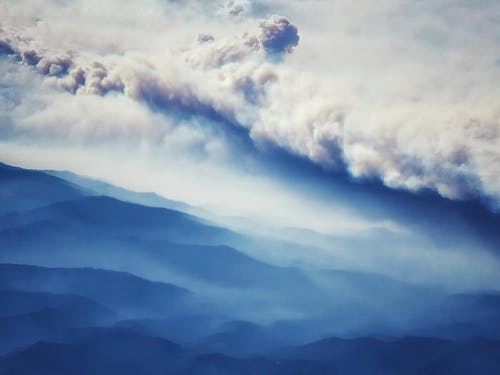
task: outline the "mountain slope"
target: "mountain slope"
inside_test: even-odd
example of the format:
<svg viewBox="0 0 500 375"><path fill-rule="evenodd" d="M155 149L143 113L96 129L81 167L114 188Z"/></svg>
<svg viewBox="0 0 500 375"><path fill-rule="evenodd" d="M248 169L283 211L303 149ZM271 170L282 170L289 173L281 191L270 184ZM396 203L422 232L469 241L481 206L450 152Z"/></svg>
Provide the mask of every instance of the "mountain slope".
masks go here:
<svg viewBox="0 0 500 375"><path fill-rule="evenodd" d="M71 327L102 325L111 324L119 319L119 316L109 309L89 299L77 295L17 291L19 290L0 290L0 297L1 314L0 321L0 354L14 349L32 344L40 340L60 340L63 331Z"/></svg>
<svg viewBox="0 0 500 375"><path fill-rule="evenodd" d="M279 345L297 345L329 336L356 337L371 334L381 337L417 334L441 338L499 337L500 327L495 323L500 316L500 305L496 296L483 294L451 296L435 287L420 287L386 277L351 271L276 266L253 258L228 245L236 238L241 244L250 238L219 227L210 225L194 216L166 208L150 207L105 196L94 196L94 191L43 173L2 166L0 172L6 181L15 181L19 188L8 190L8 198L14 202L0 218L0 262L30 264L35 266L0 264L0 288L29 292L80 296L115 312L119 316L109 324L147 336L158 336L191 346L193 350L206 354L196 360L204 366L241 366L240 362L226 356L262 355ZM52 303L50 297L33 297L32 303L12 294L3 298L10 312L3 316L19 326L33 327L33 331L50 332L66 329L70 321L60 304ZM269 243L255 236L253 245L265 254ZM273 363L273 359L253 362L260 369ZM72 311L76 316L86 310L83 306ZM224 356L210 356L213 350ZM278 251L285 252L290 250L285 246ZM125 198L128 193L117 188ZM61 315L61 325L54 324ZM104 186L115 194L114 187ZM41 322L39 327L32 321Z"/></svg>
<svg viewBox="0 0 500 375"><path fill-rule="evenodd" d="M474 373L487 374L496 374L500 366L500 341L485 339L473 339L461 341L456 341L426 338L422 337L408 337L390 341L384 341L371 338L360 338L349 340L330 338L299 347L290 349L284 354L278 355L279 358L288 359L292 358L308 361L320 361L328 364L336 369L339 374L436 374L470 374Z"/></svg>
<svg viewBox="0 0 500 375"><path fill-rule="evenodd" d="M158 269L154 277L172 274L212 282L218 285L251 286L268 285L271 280L279 284L287 283L291 286L305 285L308 281L296 270L271 266L253 259L230 247L217 245L219 238L226 236L228 231L200 223L188 215L167 209L141 206L107 197L87 197L74 200L62 202L0 218L0 222L8 223L8 228L0 232L0 244L5 250L0 255L3 262L32 263L54 266L70 266L83 265L119 269L143 275L154 276L147 273Z"/></svg>
<svg viewBox="0 0 500 375"><path fill-rule="evenodd" d="M55 343L41 342L21 351L0 360L0 374L35 374L39 375L50 374L107 374L166 374L176 369L177 363L183 352L182 348L166 340L144 336L127 331L110 329L92 329L77 333L77 338L74 342L64 343Z"/></svg>
<svg viewBox="0 0 500 375"><path fill-rule="evenodd" d="M195 208L185 203L165 198L151 192L137 192L129 190L98 180L83 176L67 171L58 171L48 170L42 172L60 178L85 189L95 196L106 196L125 201L151 207L160 207L185 212L192 212L196 210Z"/></svg>
<svg viewBox="0 0 500 375"><path fill-rule="evenodd" d="M0 374L68 374L72 375L89 374L152 374L299 374L406 375L428 374L433 375L443 374L460 375L473 374L492 375L497 374L500 367L500 342L492 340L447 341L424 338L405 338L388 342L367 338L344 340L332 338L300 347L288 349L286 353L270 354L260 357L236 358L216 353L198 354L188 348L183 348L167 340L145 336L127 331L114 329L89 329L74 333L70 339L63 343L41 342L21 351L0 358Z"/></svg>
<svg viewBox="0 0 500 375"><path fill-rule="evenodd" d="M46 174L42 172L23 169L0 163L0 215L14 211L18 211L31 209L66 200L75 199L81 197L85 194L85 190L65 180L52 176Z"/></svg>
<svg viewBox="0 0 500 375"><path fill-rule="evenodd" d="M175 285L149 281L123 272L84 268L75 269L63 268L48 268L33 266L6 264L0 264L0 288L31 292L66 294L76 295L87 298L120 313L123 318L140 317L165 316L183 311L184 305L189 299L190 293L186 290ZM6 302L12 301L12 295L9 299L5 296Z"/></svg>

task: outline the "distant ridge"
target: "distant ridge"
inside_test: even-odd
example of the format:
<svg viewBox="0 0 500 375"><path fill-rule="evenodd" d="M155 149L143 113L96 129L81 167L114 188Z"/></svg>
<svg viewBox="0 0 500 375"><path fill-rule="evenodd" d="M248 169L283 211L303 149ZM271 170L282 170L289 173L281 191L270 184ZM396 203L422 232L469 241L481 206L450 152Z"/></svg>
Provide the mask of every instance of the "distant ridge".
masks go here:
<svg viewBox="0 0 500 375"><path fill-rule="evenodd" d="M66 171L43 170L44 173L66 180L86 189L93 195L103 195L130 202L153 207L160 207L172 209L185 212L192 213L197 209L185 203L165 198L153 192L136 192L113 185L106 182L76 174L72 172Z"/></svg>

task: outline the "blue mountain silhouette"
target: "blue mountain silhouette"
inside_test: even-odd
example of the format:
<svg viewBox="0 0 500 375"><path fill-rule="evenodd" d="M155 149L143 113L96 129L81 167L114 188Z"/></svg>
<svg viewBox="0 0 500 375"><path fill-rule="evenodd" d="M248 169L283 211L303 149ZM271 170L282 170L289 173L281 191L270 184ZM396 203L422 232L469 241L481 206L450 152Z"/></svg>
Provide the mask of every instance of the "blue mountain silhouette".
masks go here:
<svg viewBox="0 0 500 375"><path fill-rule="evenodd" d="M500 293L488 292L453 294L429 286L415 285L378 275L352 271L278 266L264 262L238 250L236 244L248 240L260 241L213 224L194 216L192 207L147 193L137 193L69 173L32 171L0 164L0 349L0 374L295 374L467 374L471 373L498 374L500 366ZM479 213L489 223L484 234L489 244L496 243L495 224L499 218Z"/></svg>

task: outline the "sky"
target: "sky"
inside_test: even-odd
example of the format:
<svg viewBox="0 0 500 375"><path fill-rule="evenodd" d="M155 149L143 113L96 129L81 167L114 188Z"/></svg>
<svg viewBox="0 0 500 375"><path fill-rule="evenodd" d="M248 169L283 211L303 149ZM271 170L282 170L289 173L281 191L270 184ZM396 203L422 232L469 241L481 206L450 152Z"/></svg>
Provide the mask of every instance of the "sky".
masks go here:
<svg viewBox="0 0 500 375"><path fill-rule="evenodd" d="M495 287L499 268L497 237L477 230L496 223L500 201L500 1L398 0L364 1L334 0L287 1L109 0L5 0L0 3L0 160L28 168L69 170L139 191L150 191L213 211L219 216L243 219L267 228L296 228L321 234L310 241L329 251L333 236L340 242L332 257L344 257L351 266L382 268L398 276L414 266L416 278L426 278L430 263L442 282L450 279L441 270L464 274L465 284ZM432 231L433 219L442 214L452 234ZM345 251L352 246L364 248L376 242L379 252ZM472 211L481 213L473 224L456 218ZM421 208L433 203L447 212ZM460 206L464 200L474 202L470 207Z"/></svg>

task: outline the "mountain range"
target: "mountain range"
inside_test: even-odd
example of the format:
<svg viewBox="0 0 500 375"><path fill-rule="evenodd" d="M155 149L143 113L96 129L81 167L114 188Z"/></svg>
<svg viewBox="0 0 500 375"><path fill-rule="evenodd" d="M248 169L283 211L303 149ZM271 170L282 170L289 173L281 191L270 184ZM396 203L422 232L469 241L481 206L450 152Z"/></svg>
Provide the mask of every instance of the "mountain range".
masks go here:
<svg viewBox="0 0 500 375"><path fill-rule="evenodd" d="M275 242L223 227L197 215L200 209L149 193L138 193L67 172L28 170L0 163L0 374L185 374L314 374L498 374L500 370L500 294L494 291L456 293L427 285L416 284L377 274L350 270L273 264L248 250L239 250L239 244L250 241L270 250Z"/></svg>

